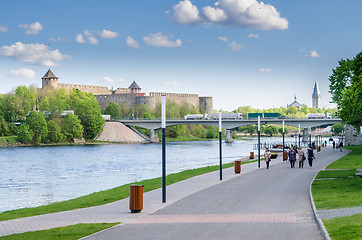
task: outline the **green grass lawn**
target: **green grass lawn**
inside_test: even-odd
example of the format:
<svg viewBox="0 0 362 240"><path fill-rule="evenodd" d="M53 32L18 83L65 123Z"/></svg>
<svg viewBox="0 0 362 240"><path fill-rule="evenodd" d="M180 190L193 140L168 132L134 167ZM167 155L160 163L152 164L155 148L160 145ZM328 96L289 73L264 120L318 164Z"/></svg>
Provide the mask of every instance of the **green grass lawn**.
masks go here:
<svg viewBox="0 0 362 240"><path fill-rule="evenodd" d="M47 240L51 239L62 240L75 240L92 234L111 227L120 223L99 223L97 224L80 224L63 227L39 231L29 232L19 234L15 234L2 237L0 237L1 240Z"/></svg>
<svg viewBox="0 0 362 240"><path fill-rule="evenodd" d="M362 169L362 146L346 146L343 148L347 149L352 150L352 152L338 160L327 166L327 169Z"/></svg>
<svg viewBox="0 0 362 240"><path fill-rule="evenodd" d="M125 185L111 189L94 193L74 199L70 200L32 208L26 208L0 213L0 221L32 216L44 214L64 211L101 205L123 199L129 197L129 186L133 184L144 185L144 193L161 187L162 185L162 178L155 178ZM169 185L195 176L214 171L218 170L219 166L215 165L196 169L188 170L178 173L168 175L166 179L167 180L166 184ZM228 164L223 164L223 168L228 168L233 166L233 162ZM258 160L253 160L255 161L242 162L242 164L253 162Z"/></svg>
<svg viewBox="0 0 362 240"><path fill-rule="evenodd" d="M324 219L323 222L332 240L341 240L362 239L362 214L352 215L354 216L345 217L341 217L329 219Z"/></svg>
<svg viewBox="0 0 362 240"><path fill-rule="evenodd" d="M351 170L334 170L322 171L317 174L316 179L333 178L349 178L350 176L354 176L357 172L357 170L355 169Z"/></svg>

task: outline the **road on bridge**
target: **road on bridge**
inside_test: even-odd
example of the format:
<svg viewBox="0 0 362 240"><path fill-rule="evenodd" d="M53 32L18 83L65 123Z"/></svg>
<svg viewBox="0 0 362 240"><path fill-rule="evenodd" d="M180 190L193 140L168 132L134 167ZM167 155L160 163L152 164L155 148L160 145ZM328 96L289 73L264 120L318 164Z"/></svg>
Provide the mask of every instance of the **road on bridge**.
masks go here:
<svg viewBox="0 0 362 240"><path fill-rule="evenodd" d="M306 166L302 169L296 168L291 169L288 162L274 161L268 171L263 164L261 169L255 170L212 186L183 198L151 214L140 217L134 220L86 238L87 240L94 239L135 239L139 240L146 239L176 239L221 239L225 240L232 239L276 239L280 240L301 239L324 239L313 215L309 194L309 188L314 176L327 165L346 154L330 148L323 148L322 152L318 153L313 168ZM187 188L187 179L184 183L184 188Z"/></svg>

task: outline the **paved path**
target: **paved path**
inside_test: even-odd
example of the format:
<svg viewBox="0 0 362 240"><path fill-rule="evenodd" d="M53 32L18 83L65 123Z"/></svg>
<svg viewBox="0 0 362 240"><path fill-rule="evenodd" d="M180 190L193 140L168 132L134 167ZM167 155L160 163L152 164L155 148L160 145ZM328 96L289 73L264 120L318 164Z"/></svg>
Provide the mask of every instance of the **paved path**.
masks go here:
<svg viewBox="0 0 362 240"><path fill-rule="evenodd" d="M355 207L353 208L343 208L339 209L323 210L318 210L317 213L318 217L322 219L327 219L339 217L350 216L362 213L362 207Z"/></svg>
<svg viewBox="0 0 362 240"><path fill-rule="evenodd" d="M312 169L308 167L303 169L296 168L291 169L288 162L274 161L270 169L266 170L263 163L263 168L243 174L190 195L153 213L130 221L102 232L85 238L86 240L95 239L156 239L160 240L165 239L221 239L225 240L232 239L324 239L313 215L309 197L309 188L314 176L327 165L346 154L346 150L341 153L324 147L322 152L318 153Z"/></svg>
<svg viewBox="0 0 362 240"><path fill-rule="evenodd" d="M220 182L218 172L209 173L180 182L167 187L167 203L162 205L160 189L149 192L144 194L144 210L139 214L130 214L128 208L128 199L122 200L101 206L0 222L0 236L16 233L46 229L80 223L115 222L122 222L123 224L89 237L87 239L236 239L242 238L247 239L323 239L313 215L309 198L309 187L315 174L321 170L327 165L347 153L347 151L341 152L324 147L322 152L318 153L313 168L291 169L288 162L282 162L280 157L272 162L270 169L266 171L264 161L261 169L257 169L257 162L243 166L242 174L234 174L232 168L223 171L224 180Z"/></svg>

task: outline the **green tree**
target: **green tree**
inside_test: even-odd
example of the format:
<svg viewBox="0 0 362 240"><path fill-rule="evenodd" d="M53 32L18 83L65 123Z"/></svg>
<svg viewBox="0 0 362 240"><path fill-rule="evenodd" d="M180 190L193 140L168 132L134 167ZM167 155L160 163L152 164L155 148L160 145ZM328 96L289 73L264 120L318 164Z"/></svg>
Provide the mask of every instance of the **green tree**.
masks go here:
<svg viewBox="0 0 362 240"><path fill-rule="evenodd" d="M19 130L17 136L17 141L21 142L22 143L27 144L31 142L32 138L32 133L29 127L26 123L24 123L20 125Z"/></svg>
<svg viewBox="0 0 362 240"><path fill-rule="evenodd" d="M47 138L49 142L52 142L57 143L62 141L63 137L63 135L61 131L61 127L56 121L52 120L48 121L48 133Z"/></svg>
<svg viewBox="0 0 362 240"><path fill-rule="evenodd" d="M334 134L338 135L342 133L342 130L343 132L345 128L343 124L339 123L337 123L333 125L331 129L331 130Z"/></svg>
<svg viewBox="0 0 362 240"><path fill-rule="evenodd" d="M167 127L166 130L166 136L172 138L176 138L176 137L184 135L185 133L186 126L184 125L177 125L175 126Z"/></svg>
<svg viewBox="0 0 362 240"><path fill-rule="evenodd" d="M217 138L219 135L218 128L216 127L210 127L207 132L206 134L206 138L210 139Z"/></svg>
<svg viewBox="0 0 362 240"><path fill-rule="evenodd" d="M278 129L274 126L272 125L267 126L264 130L264 133L270 136L271 136L278 133Z"/></svg>
<svg viewBox="0 0 362 240"><path fill-rule="evenodd" d="M64 135L65 137L68 141L72 141L73 138L82 138L83 136L83 127L79 118L75 115L68 115L64 120Z"/></svg>
<svg viewBox="0 0 362 240"><path fill-rule="evenodd" d="M337 114L344 122L353 126L359 131L362 124L362 52L360 52L352 59L340 60L338 66L334 69L332 74L329 78L330 84L330 92L332 95L332 99L338 106L338 110Z"/></svg>
<svg viewBox="0 0 362 240"><path fill-rule="evenodd" d="M121 117L121 113L120 106L117 104L113 102L110 102L106 108L104 112L106 114L110 115L112 120L113 120L117 119Z"/></svg>
<svg viewBox="0 0 362 240"><path fill-rule="evenodd" d="M32 135L32 139L33 143L37 144L41 143L42 140L44 140L48 132L47 125L45 118L43 114L44 113L32 111L26 119L26 123L29 127L31 129Z"/></svg>

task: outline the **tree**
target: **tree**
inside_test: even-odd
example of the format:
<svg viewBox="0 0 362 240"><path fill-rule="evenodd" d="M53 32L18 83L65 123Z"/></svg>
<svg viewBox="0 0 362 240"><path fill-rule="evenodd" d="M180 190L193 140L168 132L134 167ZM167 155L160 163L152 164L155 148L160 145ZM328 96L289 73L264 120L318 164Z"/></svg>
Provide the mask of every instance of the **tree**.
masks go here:
<svg viewBox="0 0 362 240"><path fill-rule="evenodd" d="M31 131L29 127L26 123L22 123L20 127L17 136L17 141L21 142L22 143L26 144L30 143L32 139L32 135Z"/></svg>
<svg viewBox="0 0 362 240"><path fill-rule="evenodd" d="M83 136L83 127L80 120L79 119L76 115L69 115L65 118L64 123L64 135L68 141L72 141L73 138L82 138Z"/></svg>
<svg viewBox="0 0 362 240"><path fill-rule="evenodd" d="M339 123L337 123L333 125L331 129L332 132L337 135L341 134L344 129L345 129L343 124Z"/></svg>
<svg viewBox="0 0 362 240"><path fill-rule="evenodd" d="M104 113L110 115L111 115L111 119L114 120L118 118L120 118L121 114L120 106L117 104L113 102L110 102L106 108Z"/></svg>
<svg viewBox="0 0 362 240"><path fill-rule="evenodd" d="M270 136L271 136L278 133L278 131L276 127L271 125L267 126L264 130L264 133Z"/></svg>
<svg viewBox="0 0 362 240"><path fill-rule="evenodd" d="M177 126L173 126L166 128L166 136L171 138L175 138L181 135L184 135L186 127L185 125L175 125Z"/></svg>
<svg viewBox="0 0 362 240"><path fill-rule="evenodd" d="M38 112L32 111L26 119L26 123L29 127L32 133L32 139L33 143L38 144L43 140L44 140L48 132L47 125L44 115L40 112Z"/></svg>
<svg viewBox="0 0 362 240"><path fill-rule="evenodd" d="M362 52L360 52L352 59L340 60L338 66L334 69L332 74L329 78L330 84L330 92L332 95L332 99L338 106L338 110L337 114L344 122L353 126L359 131L362 124Z"/></svg>
<svg viewBox="0 0 362 240"><path fill-rule="evenodd" d="M54 142L57 143L62 141L63 137L63 135L61 131L61 126L55 121L54 120L50 120L49 122L48 120L48 133L47 138L50 142Z"/></svg>

